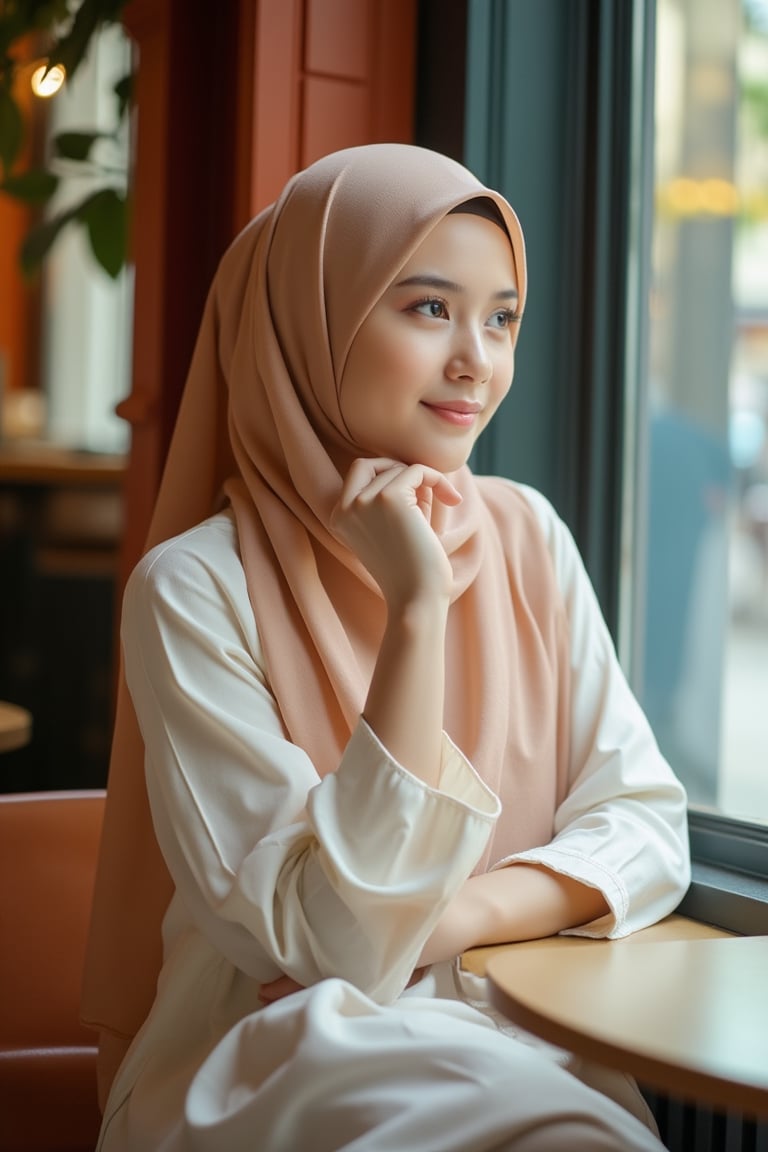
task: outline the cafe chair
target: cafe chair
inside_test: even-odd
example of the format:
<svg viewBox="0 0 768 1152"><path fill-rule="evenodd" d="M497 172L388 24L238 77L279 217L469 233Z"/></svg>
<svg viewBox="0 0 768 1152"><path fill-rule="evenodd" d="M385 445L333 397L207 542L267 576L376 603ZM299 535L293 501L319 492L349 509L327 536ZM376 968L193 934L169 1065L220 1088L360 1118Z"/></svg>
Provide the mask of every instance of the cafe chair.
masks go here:
<svg viewBox="0 0 768 1152"><path fill-rule="evenodd" d="M0 795L0 1152L94 1152L101 1120L97 1104L95 1035L80 1024L79 1007L83 967L105 793L97 790Z"/></svg>

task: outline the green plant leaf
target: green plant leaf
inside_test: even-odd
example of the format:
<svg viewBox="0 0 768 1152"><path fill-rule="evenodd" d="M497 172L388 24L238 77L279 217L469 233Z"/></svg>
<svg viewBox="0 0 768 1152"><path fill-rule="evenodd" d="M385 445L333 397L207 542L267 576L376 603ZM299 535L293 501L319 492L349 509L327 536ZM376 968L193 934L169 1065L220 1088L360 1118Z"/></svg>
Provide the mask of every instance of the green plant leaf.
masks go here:
<svg viewBox="0 0 768 1152"><path fill-rule="evenodd" d="M38 169L9 176L0 185L0 191L19 200L32 204L44 204L55 192L59 183L59 178L54 174L44 169Z"/></svg>
<svg viewBox="0 0 768 1152"><path fill-rule="evenodd" d="M68 0L4 0L0 5L0 55L6 56L11 48L22 37L34 29L48 29L67 20L68 14Z"/></svg>
<svg viewBox="0 0 768 1152"><path fill-rule="evenodd" d="M113 89L118 101L118 122L122 120L123 116L132 99L134 78L133 73L129 73L124 76L115 84Z"/></svg>
<svg viewBox="0 0 768 1152"><path fill-rule="evenodd" d="M19 256L21 268L25 277L30 278L36 273L62 229L76 216L77 209L68 209L49 219L42 224L30 230L22 243Z"/></svg>
<svg viewBox="0 0 768 1152"><path fill-rule="evenodd" d="M93 37L102 24L116 21L125 5L126 0L83 0L76 12L71 25L54 47L49 57L49 67L57 63L65 68L69 80L71 80L86 56Z"/></svg>
<svg viewBox="0 0 768 1152"><path fill-rule="evenodd" d="M12 85L19 66L14 47L22 37L36 30L56 38L47 63L48 69L59 63L65 68L69 83L85 59L95 36L105 26L118 21L129 0L0 0L0 191L31 203L44 203L57 188L57 176L48 172L11 173L22 149L24 138L24 119L13 95ZM126 196L114 189L105 188L43 222L29 233L20 251L20 264L26 276L35 273L64 228L76 220L86 228L94 258L109 275L116 277L125 261L127 226ZM88 161L97 139L114 137L114 133L85 131L60 133L54 142L54 154L60 158L77 162ZM125 76L114 87L121 118L130 98L131 76Z"/></svg>
<svg viewBox="0 0 768 1152"><path fill-rule="evenodd" d="M23 141L24 131L22 116L18 106L8 90L0 87L0 160L2 164L4 173L9 172L20 150Z"/></svg>
<svg viewBox="0 0 768 1152"><path fill-rule="evenodd" d="M25 0L20 4L13 5L21 9L26 31L31 27L48 29L66 21L70 13L70 5L68 0Z"/></svg>
<svg viewBox="0 0 768 1152"><path fill-rule="evenodd" d="M90 132L74 131L57 134L53 139L52 144L54 153L57 157L77 161L84 161L88 159L94 143L98 140L112 137L112 133L97 131Z"/></svg>
<svg viewBox="0 0 768 1152"><path fill-rule="evenodd" d="M101 266L113 279L117 277L125 262L127 237L127 205L125 196L113 188L105 188L94 194L81 204L77 211L77 216L87 227L91 247L94 257Z"/></svg>

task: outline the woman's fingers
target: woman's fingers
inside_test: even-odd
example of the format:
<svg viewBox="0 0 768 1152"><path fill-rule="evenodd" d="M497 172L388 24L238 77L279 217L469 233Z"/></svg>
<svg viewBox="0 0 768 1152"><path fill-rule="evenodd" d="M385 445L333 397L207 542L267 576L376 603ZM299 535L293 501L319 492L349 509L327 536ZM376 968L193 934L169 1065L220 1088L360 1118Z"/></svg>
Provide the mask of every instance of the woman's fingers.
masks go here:
<svg viewBox="0 0 768 1152"><path fill-rule="evenodd" d="M444 474L420 464L408 465L387 458L362 458L353 462L345 480L339 505L342 509L348 507L360 497L370 501L389 487L412 492L418 501L428 498L436 498L448 506L458 505L462 499L461 494Z"/></svg>
<svg viewBox="0 0 768 1152"><path fill-rule="evenodd" d="M377 582L389 604L402 603L417 597L449 594L452 584L452 571L442 543L431 525L435 503L450 506L460 503L462 496L452 483L440 472L419 464L408 465L395 461L377 458L355 460L345 480L341 497L332 515L331 524L335 533L359 558Z"/></svg>
<svg viewBox="0 0 768 1152"><path fill-rule="evenodd" d="M303 990L303 986L288 976L283 975L275 980L261 985L259 989L259 999L266 1005L277 1001L298 991Z"/></svg>

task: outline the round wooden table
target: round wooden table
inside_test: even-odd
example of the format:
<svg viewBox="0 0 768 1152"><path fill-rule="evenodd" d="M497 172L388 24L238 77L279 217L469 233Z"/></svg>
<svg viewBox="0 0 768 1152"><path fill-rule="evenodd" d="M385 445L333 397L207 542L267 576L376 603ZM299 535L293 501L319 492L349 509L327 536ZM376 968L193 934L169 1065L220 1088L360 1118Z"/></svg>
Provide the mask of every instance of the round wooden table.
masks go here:
<svg viewBox="0 0 768 1152"><path fill-rule="evenodd" d="M618 942L564 937L495 949L487 961L490 1000L508 1017L544 1039L604 1065L626 1071L650 1087L720 1108L768 1119L768 1005L764 992L768 958L768 937L737 937L709 934L707 928L675 917Z"/></svg>
<svg viewBox="0 0 768 1152"><path fill-rule="evenodd" d="M31 714L26 709L0 700L0 752L9 751L22 747L28 743L31 738L32 722Z"/></svg>

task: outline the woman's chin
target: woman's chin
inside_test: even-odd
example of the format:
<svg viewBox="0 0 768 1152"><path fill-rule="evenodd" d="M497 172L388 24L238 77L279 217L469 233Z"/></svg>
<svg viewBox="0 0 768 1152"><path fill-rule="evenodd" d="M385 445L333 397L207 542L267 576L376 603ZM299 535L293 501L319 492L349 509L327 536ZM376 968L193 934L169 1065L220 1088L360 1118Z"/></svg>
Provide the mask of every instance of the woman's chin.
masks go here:
<svg viewBox="0 0 768 1152"><path fill-rule="evenodd" d="M382 446L367 448L360 447L346 451L342 454L333 452L334 462L340 474L344 477L354 460L363 458L374 459L389 459L399 461L408 466L417 465L435 470L447 476L462 469L468 462L473 445L463 451L457 451L455 446L450 450L436 450L425 445L423 450L418 447L405 450L393 451L393 446Z"/></svg>

